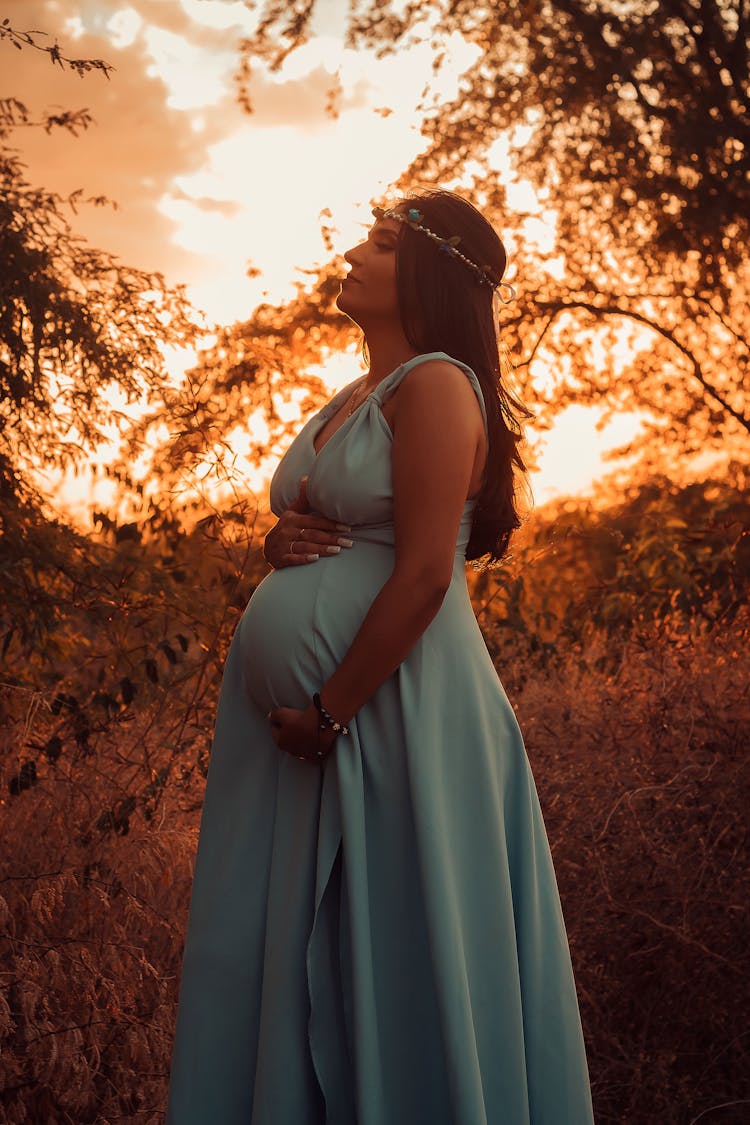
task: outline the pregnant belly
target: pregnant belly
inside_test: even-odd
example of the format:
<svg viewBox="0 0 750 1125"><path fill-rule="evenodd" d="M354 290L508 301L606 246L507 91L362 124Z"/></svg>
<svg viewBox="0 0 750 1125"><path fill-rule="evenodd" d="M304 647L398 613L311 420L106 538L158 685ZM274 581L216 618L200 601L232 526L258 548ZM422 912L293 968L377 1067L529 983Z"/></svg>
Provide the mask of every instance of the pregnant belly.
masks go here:
<svg viewBox="0 0 750 1125"><path fill-rule="evenodd" d="M256 705L266 711L276 706L306 707L313 692L319 689L345 656L372 601L392 570L392 551L368 543L359 543L339 555L306 565L282 568L267 575L254 592L238 625L246 688Z"/></svg>

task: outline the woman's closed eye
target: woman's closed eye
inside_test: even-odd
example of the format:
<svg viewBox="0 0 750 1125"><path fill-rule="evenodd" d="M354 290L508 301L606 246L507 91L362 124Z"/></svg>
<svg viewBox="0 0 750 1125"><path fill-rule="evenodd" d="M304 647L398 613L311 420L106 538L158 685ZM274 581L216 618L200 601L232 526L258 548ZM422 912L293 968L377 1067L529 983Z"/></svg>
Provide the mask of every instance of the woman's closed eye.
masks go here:
<svg viewBox="0 0 750 1125"><path fill-rule="evenodd" d="M369 238L372 243L378 250L385 251L390 251L395 250L397 243L397 235L388 231L380 230L370 232Z"/></svg>

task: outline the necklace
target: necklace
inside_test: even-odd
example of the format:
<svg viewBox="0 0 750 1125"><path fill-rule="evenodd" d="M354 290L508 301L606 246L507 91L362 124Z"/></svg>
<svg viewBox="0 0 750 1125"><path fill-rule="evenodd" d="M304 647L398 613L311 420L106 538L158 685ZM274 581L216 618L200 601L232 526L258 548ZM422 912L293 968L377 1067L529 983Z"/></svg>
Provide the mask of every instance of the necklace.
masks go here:
<svg viewBox="0 0 750 1125"><path fill-rule="evenodd" d="M353 392L349 400L350 404L346 412L345 418L349 418L354 411L364 400L370 392L367 390L365 382ZM365 393L361 393L363 389Z"/></svg>
<svg viewBox="0 0 750 1125"><path fill-rule="evenodd" d="M350 417L357 408L369 395L376 388L374 387L368 390L367 386L366 376L365 381L354 391L350 397L348 408L344 416L345 419ZM397 366L402 367L406 361L403 361Z"/></svg>

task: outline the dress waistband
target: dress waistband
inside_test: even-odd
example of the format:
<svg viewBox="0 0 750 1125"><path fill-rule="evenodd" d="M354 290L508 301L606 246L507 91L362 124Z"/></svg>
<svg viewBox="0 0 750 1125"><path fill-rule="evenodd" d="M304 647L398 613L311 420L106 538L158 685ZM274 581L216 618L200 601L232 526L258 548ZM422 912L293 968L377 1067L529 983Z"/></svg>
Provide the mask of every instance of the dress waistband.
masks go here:
<svg viewBox="0 0 750 1125"><path fill-rule="evenodd" d="M392 521L375 524L364 524L352 525L350 531L345 534L355 542L359 541L391 548L395 547L395 528ZM471 509L464 511L460 522L455 554L464 556L471 532L473 517L473 504Z"/></svg>

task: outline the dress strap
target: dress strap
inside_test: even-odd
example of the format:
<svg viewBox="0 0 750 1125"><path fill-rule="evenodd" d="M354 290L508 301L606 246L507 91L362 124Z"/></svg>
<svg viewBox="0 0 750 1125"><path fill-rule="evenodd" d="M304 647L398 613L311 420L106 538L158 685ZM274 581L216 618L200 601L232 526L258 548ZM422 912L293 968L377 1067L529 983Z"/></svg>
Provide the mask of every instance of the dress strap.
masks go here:
<svg viewBox="0 0 750 1125"><path fill-rule="evenodd" d="M486 408L481 386L477 377L472 368L463 362L441 351L430 352L413 357L396 369L379 384L372 395L381 406L400 384L404 377L415 367L424 362L434 360L443 360L451 363L462 369L469 379L478 398L486 433L488 429Z"/></svg>

